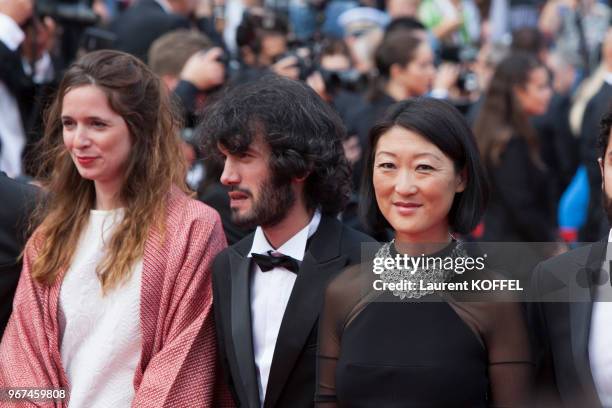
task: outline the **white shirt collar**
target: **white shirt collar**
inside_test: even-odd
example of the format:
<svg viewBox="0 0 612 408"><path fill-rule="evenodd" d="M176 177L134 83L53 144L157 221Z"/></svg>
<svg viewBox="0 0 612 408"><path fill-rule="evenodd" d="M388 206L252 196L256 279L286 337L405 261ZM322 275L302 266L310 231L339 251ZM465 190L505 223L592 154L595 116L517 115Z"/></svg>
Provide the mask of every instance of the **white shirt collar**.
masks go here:
<svg viewBox="0 0 612 408"><path fill-rule="evenodd" d="M168 2L165 0L155 0L163 9L166 13L171 14L173 13L173 11L170 6Z"/></svg>
<svg viewBox="0 0 612 408"><path fill-rule="evenodd" d="M19 26L12 18L7 15L0 13L0 39L11 51L15 51L20 45L23 41L25 37L23 30Z"/></svg>
<svg viewBox="0 0 612 408"><path fill-rule="evenodd" d="M608 242L612 242L612 228L609 233L608 240Z"/></svg>
<svg viewBox="0 0 612 408"><path fill-rule="evenodd" d="M262 228L258 226L255 232L252 247L247 256L251 258L251 253L266 254L270 250L282 253L282 254L290 256L299 261L303 260L304 255L308 238L309 238L316 232L321 220L321 212L317 209L314 214L308 225L302 229L286 242L279 249L274 249L270 244L265 236Z"/></svg>
<svg viewBox="0 0 612 408"><path fill-rule="evenodd" d="M610 85L612 85L612 72L607 72L604 77L604 81Z"/></svg>

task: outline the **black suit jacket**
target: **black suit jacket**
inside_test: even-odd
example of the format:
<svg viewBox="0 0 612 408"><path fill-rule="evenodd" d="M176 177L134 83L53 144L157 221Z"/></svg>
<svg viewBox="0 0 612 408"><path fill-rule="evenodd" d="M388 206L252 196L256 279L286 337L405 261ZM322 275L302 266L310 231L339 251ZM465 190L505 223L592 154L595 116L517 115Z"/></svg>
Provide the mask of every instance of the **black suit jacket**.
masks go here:
<svg viewBox="0 0 612 408"><path fill-rule="evenodd" d="M491 196L484 218L485 229L483 240L488 241L547 242L556 240L556 226L554 193L548 172L537 167L529 157L529 150L526 139L516 136L510 139L501 155L499 164L494 166L489 163L487 168L491 186Z"/></svg>
<svg viewBox="0 0 612 408"><path fill-rule="evenodd" d="M26 232L31 211L35 202L36 188L32 186L16 182L0 171L0 196L2 200L0 207L0 339L12 309L12 301L21 270L21 263L17 259L23 248L26 238Z"/></svg>
<svg viewBox="0 0 612 408"><path fill-rule="evenodd" d="M190 28L190 23L188 19L180 15L173 13L167 13L155 0L141 0L118 16L109 26L109 30L117 36L114 45L115 49L129 53L136 56L146 62L149 48L156 39L169 32L181 28Z"/></svg>
<svg viewBox="0 0 612 408"><path fill-rule="evenodd" d="M531 287L533 299L541 301L529 304L530 311L529 315L534 338L537 366L537 407L575 407L588 408L601 407L591 373L588 347L595 285L600 280L599 275L605 255L607 241L584 246L541 263L534 270Z"/></svg>
<svg viewBox="0 0 612 408"><path fill-rule="evenodd" d="M360 263L361 242L372 242L371 238L345 226L333 217L323 216L306 252L283 317L274 352L264 404L265 408L280 407L312 407L315 391L317 332L318 319L323 303L325 289L329 280L346 266ZM226 249L216 257L213 267L213 286L215 319L219 345L219 354L224 373L235 401L241 407L260 408L257 377L254 361L249 290L251 261L247 256L252 245L254 234L250 234L238 243Z"/></svg>
<svg viewBox="0 0 612 408"><path fill-rule="evenodd" d="M54 89L55 85L54 81L44 84L35 84L31 76L26 74L24 70L20 52L19 50L11 51L5 44L0 41L0 80L4 83L11 94L16 98L26 138L26 145L23 153L24 159L24 168L28 174L34 174L37 168L37 165L33 150L36 143L42 135L42 113L45 106L50 100L51 93ZM0 143L0 150L3 148Z"/></svg>
<svg viewBox="0 0 612 408"><path fill-rule="evenodd" d="M612 106L612 85L605 82L600 89L589 101L586 106L581 129L580 146L580 150L581 162L586 166L590 189L589 206L586 223L582 228L579 239L584 242L590 242L599 240L606 236L608 228L606 217L602 206L601 187L601 176L597 160L599 156L598 141L600 130L600 123L603 116Z"/></svg>

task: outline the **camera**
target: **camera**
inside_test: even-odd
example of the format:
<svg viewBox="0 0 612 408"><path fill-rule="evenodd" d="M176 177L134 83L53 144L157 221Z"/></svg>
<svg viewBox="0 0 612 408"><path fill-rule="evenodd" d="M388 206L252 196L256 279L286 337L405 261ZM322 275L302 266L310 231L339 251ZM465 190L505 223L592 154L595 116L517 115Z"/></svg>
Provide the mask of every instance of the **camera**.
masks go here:
<svg viewBox="0 0 612 408"><path fill-rule="evenodd" d="M367 78L358 71L354 69L338 71L327 70L321 67L316 70L319 71L324 81L326 91L331 95L335 94L342 89L357 92L366 86Z"/></svg>
<svg viewBox="0 0 612 408"><path fill-rule="evenodd" d="M96 24L99 19L98 15L93 11L91 0L79 1L76 2L63 0L36 0L35 13L40 19L47 16L52 18L59 23L87 26Z"/></svg>

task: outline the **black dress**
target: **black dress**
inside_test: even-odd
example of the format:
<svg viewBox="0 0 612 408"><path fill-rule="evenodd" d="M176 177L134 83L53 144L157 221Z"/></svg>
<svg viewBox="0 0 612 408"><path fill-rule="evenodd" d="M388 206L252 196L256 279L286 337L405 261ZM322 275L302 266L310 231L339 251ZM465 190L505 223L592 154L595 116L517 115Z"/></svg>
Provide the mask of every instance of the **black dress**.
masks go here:
<svg viewBox="0 0 612 408"><path fill-rule="evenodd" d="M317 407L466 407L511 406L524 407L528 397L532 366L527 332L520 304L501 302L460 302L444 293L434 293L412 301L401 301L390 292L375 294L364 291L373 278L366 268L357 267L343 272L327 288L325 306L321 319L319 339Z"/></svg>

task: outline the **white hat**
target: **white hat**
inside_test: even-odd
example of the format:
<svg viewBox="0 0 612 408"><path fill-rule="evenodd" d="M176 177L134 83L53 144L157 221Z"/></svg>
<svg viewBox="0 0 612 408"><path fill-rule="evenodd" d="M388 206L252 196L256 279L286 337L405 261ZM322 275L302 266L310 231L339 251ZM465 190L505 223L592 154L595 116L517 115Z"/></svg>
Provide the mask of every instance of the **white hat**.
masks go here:
<svg viewBox="0 0 612 408"><path fill-rule="evenodd" d="M344 29L345 35L359 35L372 29L384 29L391 19L386 13L377 9L370 7L356 7L343 12L338 18L338 22L343 29Z"/></svg>

